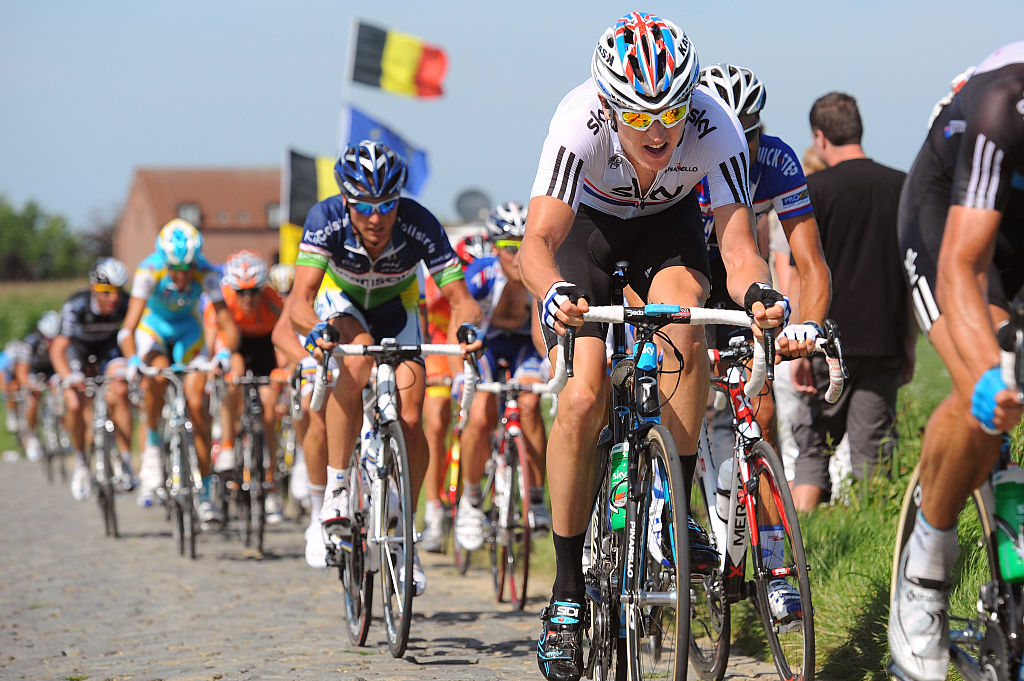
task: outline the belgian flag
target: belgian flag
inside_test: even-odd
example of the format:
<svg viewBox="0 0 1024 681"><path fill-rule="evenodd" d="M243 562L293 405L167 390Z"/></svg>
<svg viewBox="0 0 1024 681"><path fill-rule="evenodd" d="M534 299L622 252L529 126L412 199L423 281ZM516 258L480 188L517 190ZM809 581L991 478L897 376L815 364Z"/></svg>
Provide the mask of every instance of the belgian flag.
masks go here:
<svg viewBox="0 0 1024 681"><path fill-rule="evenodd" d="M388 31L359 21L358 26L352 76L354 81L400 94L414 97L427 98L440 96L442 92L441 84L447 67L447 55L440 48L427 44L414 36L396 31Z"/></svg>
<svg viewBox="0 0 1024 681"><path fill-rule="evenodd" d="M281 263L294 264L307 212L314 204L326 198L340 193L334 174L334 168L337 158L324 156L311 157L289 149L285 170L282 176L282 206L287 212L283 217L280 229L279 259Z"/></svg>

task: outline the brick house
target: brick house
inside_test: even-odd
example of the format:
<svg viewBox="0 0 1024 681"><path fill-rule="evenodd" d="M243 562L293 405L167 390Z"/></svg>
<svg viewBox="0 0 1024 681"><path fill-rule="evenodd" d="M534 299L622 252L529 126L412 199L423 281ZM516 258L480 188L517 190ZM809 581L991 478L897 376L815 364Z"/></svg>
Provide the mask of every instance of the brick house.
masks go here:
<svg viewBox="0 0 1024 681"><path fill-rule="evenodd" d="M153 251L156 237L161 227L175 217L183 218L196 225L204 235L203 254L213 263L223 262L228 254L243 248L260 252L269 263L275 263L279 247L281 168L138 168L114 231L113 254L132 268Z"/></svg>

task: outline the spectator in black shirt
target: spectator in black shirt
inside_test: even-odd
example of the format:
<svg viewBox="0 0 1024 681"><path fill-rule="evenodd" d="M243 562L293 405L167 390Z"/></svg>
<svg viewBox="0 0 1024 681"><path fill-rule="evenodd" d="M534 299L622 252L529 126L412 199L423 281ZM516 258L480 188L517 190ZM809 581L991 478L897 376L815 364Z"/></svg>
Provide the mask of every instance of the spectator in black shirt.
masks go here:
<svg viewBox="0 0 1024 681"><path fill-rule="evenodd" d="M811 108L810 119L814 147L827 168L807 177L808 189L818 222L825 259L832 273L833 295L829 316L838 322L850 375L838 404L828 405L823 398L828 382L828 369L822 356L797 361L791 369L794 382L817 389L803 397L808 407L793 426L799 450L793 490L797 509L810 510L830 494L827 441L837 443L847 434L854 477L861 480L890 456L896 441L895 407L898 388L913 372L913 343L917 325L908 324L907 294L897 240L897 211L905 173L880 165L867 157L861 145L862 121L854 97L834 91L819 98Z"/></svg>

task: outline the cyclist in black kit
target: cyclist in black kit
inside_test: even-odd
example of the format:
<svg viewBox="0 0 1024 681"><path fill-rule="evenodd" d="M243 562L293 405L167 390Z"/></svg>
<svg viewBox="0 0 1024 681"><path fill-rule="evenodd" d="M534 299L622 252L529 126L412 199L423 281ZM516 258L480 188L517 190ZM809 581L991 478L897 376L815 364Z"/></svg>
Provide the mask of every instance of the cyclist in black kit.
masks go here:
<svg viewBox="0 0 1024 681"><path fill-rule="evenodd" d="M78 501L87 498L91 491L89 474L84 452L86 432L91 410L91 399L85 396L85 378L104 374L113 380L105 392L109 412L115 424L115 439L122 456L114 461L116 466L120 463L122 471L114 471L124 489L131 489L134 485L130 459L130 448L132 416L125 376L126 365L118 345L118 336L127 310L128 298L123 289L128 280L128 270L122 262L114 258L99 258L89 272L90 287L72 294L62 308L60 333L52 342L49 352L54 369L61 379L65 405L64 424L70 436L75 456L75 469L71 483L72 496Z"/></svg>
<svg viewBox="0 0 1024 681"><path fill-rule="evenodd" d="M1024 45L1023 41L1004 46L982 61L965 83L960 78L947 104L940 109L904 185L900 206L900 246L918 321L947 366L953 382L953 392L933 413L925 433L921 461L921 510L898 566L897 585L890 612L889 639L895 670L916 681L945 680L949 659L948 599L950 574L959 550L955 521L964 502L986 477L999 452L1004 435L1020 421L1022 408L1000 375L996 328L1008 319L1009 301L1019 293L1024 280L1024 83Z"/></svg>

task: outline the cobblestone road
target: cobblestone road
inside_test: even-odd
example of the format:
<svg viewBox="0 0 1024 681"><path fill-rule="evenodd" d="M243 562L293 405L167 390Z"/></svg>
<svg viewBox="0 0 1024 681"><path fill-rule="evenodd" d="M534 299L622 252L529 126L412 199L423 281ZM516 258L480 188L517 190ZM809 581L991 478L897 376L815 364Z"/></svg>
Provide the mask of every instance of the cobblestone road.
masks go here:
<svg viewBox="0 0 1024 681"><path fill-rule="evenodd" d="M161 510L140 510L129 495L117 497L122 539L105 539L96 502L74 502L64 485L47 486L38 465L23 461L0 463L0 673L1 679L233 681L237 680L462 679L477 681L500 679L541 679L534 655L539 613L550 585L534 580L526 613L516 613L492 602L489 573L481 567L460 578L446 556L422 556L430 582L427 594L416 600L409 647L404 659L393 659L387 651L381 619L374 619L366 647L354 648L347 639L337 573L309 569L302 556L302 533L293 521L268 530L268 551L260 561L235 540L212 534L199 537L199 558L193 562L178 556ZM770 665L739 659L730 662L731 679L768 681L778 677Z"/></svg>

